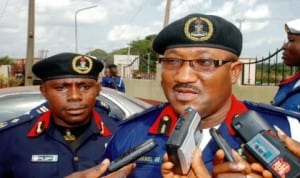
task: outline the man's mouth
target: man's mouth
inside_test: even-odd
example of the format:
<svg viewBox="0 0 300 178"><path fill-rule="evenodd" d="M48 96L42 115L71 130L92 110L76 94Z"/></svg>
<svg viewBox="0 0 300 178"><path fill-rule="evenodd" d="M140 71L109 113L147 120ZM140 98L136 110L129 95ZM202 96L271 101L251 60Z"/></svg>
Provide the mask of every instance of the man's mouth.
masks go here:
<svg viewBox="0 0 300 178"><path fill-rule="evenodd" d="M189 101L194 99L199 96L199 92L193 89L189 88L177 88L173 91L175 91L175 98L180 101Z"/></svg>
<svg viewBox="0 0 300 178"><path fill-rule="evenodd" d="M69 108L66 110L69 114L73 115L77 115L82 114L85 110L85 108L81 107L77 107L79 108Z"/></svg>

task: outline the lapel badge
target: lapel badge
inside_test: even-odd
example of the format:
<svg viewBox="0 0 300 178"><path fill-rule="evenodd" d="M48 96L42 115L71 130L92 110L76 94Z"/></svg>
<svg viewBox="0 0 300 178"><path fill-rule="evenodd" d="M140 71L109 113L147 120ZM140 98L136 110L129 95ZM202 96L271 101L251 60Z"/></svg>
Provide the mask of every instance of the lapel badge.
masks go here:
<svg viewBox="0 0 300 178"><path fill-rule="evenodd" d="M64 135L64 137L65 141L70 142L77 140L76 139L75 135L71 134L71 130L70 129L66 129L66 135Z"/></svg>
<svg viewBox="0 0 300 178"><path fill-rule="evenodd" d="M39 121L37 125L36 132L38 135L42 133L44 128L44 123L41 121Z"/></svg>
<svg viewBox="0 0 300 178"><path fill-rule="evenodd" d="M165 115L165 117L164 115L160 121L158 129L158 132L161 134L165 134L169 133L169 132L171 125L171 120L169 116L167 115Z"/></svg>

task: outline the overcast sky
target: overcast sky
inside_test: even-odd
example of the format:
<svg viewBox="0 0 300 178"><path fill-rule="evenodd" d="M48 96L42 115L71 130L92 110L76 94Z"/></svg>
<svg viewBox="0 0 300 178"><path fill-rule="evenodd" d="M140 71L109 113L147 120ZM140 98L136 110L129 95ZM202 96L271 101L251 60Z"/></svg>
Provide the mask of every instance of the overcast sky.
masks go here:
<svg viewBox="0 0 300 178"><path fill-rule="evenodd" d="M108 52L117 49L127 47L132 40L142 39L146 36L152 34L157 34L163 26L166 0L54 0L35 0L35 57L39 56L41 50L47 50L47 56L53 55L60 52L75 52L75 12L80 9L92 6L97 6L97 7L81 11L77 15L77 29L78 53L84 53L94 49L102 49ZM281 47L286 38L284 28L284 24L288 21L293 19L300 18L300 0L190 0L172 0L170 16L170 22L171 22L190 13L203 13L219 15L234 23L237 27L241 28L244 37L242 57L265 57L270 53ZM26 58L28 3L29 0L0 0L0 56L7 56L15 58ZM237 22L242 20L242 24Z"/></svg>

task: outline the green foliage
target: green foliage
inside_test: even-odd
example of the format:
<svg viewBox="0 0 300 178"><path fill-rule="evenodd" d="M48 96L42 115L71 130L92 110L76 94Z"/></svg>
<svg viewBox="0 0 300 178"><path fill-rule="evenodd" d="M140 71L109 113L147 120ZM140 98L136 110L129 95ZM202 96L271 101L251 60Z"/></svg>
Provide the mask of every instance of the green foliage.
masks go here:
<svg viewBox="0 0 300 178"><path fill-rule="evenodd" d="M122 48L115 50L110 53L106 53L104 50L98 49L88 52L88 54L94 56L103 60L106 64L110 64L113 63L113 55L117 54L122 55L126 55L130 52L131 55L138 55L140 56L140 60L139 73L143 73L147 72L148 68L148 56L150 59L150 72L155 72L156 70L156 65L157 55L152 49L152 42L156 35L149 35L143 39L139 39L135 40L132 41L127 48Z"/></svg>
<svg viewBox="0 0 300 178"><path fill-rule="evenodd" d="M14 77L5 77L4 75L0 74L0 88L10 87L15 86L20 86L21 82L22 84L22 79Z"/></svg>
<svg viewBox="0 0 300 178"><path fill-rule="evenodd" d="M98 59L105 60L107 58L108 54L103 50L99 49L94 49L96 50L93 50L87 53L89 55L97 57Z"/></svg>
<svg viewBox="0 0 300 178"><path fill-rule="evenodd" d="M257 64L256 67L256 83L259 84L272 84L276 85L282 80L293 74L292 67L290 67L286 65L283 63L278 63L277 65L275 64Z"/></svg>
<svg viewBox="0 0 300 178"><path fill-rule="evenodd" d="M155 72L156 70L156 63L157 57L156 53L152 50L152 42L156 35L150 35L146 37L142 40L135 40L130 43L131 50L131 54L139 55L140 57L140 67L139 65L140 72L147 72L148 68L148 58L150 58L150 62L149 66L150 68L150 72Z"/></svg>
<svg viewBox="0 0 300 178"><path fill-rule="evenodd" d="M3 56L5 57L0 57L0 65L14 65L15 64L14 60L8 57L9 56Z"/></svg>

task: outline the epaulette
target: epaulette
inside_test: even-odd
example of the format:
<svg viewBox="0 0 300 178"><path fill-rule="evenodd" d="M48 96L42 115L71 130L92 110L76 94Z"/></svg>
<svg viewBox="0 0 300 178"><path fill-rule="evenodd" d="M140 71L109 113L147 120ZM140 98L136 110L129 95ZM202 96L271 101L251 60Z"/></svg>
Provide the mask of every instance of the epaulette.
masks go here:
<svg viewBox="0 0 300 178"><path fill-rule="evenodd" d="M281 107L275 106L268 104L264 103L260 103L249 101L244 101L248 109L256 110L260 110L266 112L270 112L270 113L285 116L290 116L298 119L299 121L300 119L300 113L298 112L293 111L285 109Z"/></svg>
<svg viewBox="0 0 300 178"><path fill-rule="evenodd" d="M106 102L99 100L97 100L95 104L95 107L103 109L106 111L107 111L108 114L111 110L110 107Z"/></svg>
<svg viewBox="0 0 300 178"><path fill-rule="evenodd" d="M144 118L144 116L155 111L160 111L169 103L162 102L164 103L161 103L157 105L155 105L141 112L134 114L127 119L120 122L120 125L130 122L135 121L139 119Z"/></svg>
<svg viewBox="0 0 300 178"><path fill-rule="evenodd" d="M0 132L2 132L3 131L14 127L28 122L34 119L35 118L27 114L11 119L7 121L0 122Z"/></svg>
<svg viewBox="0 0 300 178"><path fill-rule="evenodd" d="M49 109L49 105L48 101L47 101L43 103L33 109L29 111L29 115L34 118L37 117L38 117L42 114L48 111Z"/></svg>

